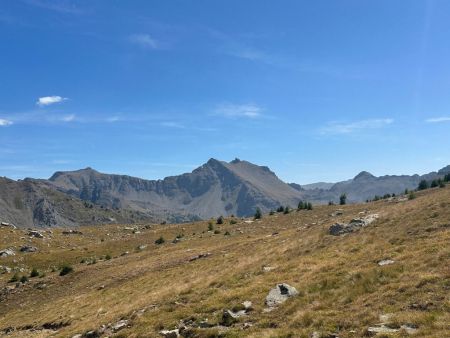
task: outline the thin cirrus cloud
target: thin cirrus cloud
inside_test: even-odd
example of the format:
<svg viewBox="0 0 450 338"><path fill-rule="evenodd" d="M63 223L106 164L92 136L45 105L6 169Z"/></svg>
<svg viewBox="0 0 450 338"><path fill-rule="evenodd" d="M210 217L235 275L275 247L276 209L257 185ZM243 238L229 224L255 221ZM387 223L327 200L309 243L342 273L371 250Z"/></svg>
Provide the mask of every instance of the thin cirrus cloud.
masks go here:
<svg viewBox="0 0 450 338"><path fill-rule="evenodd" d="M231 104L224 104L219 106L215 109L213 114L216 115L223 116L229 118L247 118L254 119L262 117L262 113L263 109L255 104L243 104L239 105Z"/></svg>
<svg viewBox="0 0 450 338"><path fill-rule="evenodd" d="M60 96L46 96L44 97L40 97L36 103L38 106L42 107L47 106L65 101L68 99Z"/></svg>
<svg viewBox="0 0 450 338"><path fill-rule="evenodd" d="M157 50L155 49L160 49L161 46L160 43L151 36L148 34L133 34L128 37L128 39L130 42L143 48Z"/></svg>
<svg viewBox="0 0 450 338"><path fill-rule="evenodd" d="M430 118L426 120L424 120L428 123L435 123L450 122L450 117L439 117L435 118Z"/></svg>
<svg viewBox="0 0 450 338"><path fill-rule="evenodd" d="M327 125L320 129L320 134L326 135L349 134L369 129L377 129L385 127L393 123L395 121L390 118L385 118L381 119L370 119L347 123L331 122L327 124Z"/></svg>
<svg viewBox="0 0 450 338"><path fill-rule="evenodd" d="M13 121L6 119L0 118L0 127L8 126L13 124Z"/></svg>

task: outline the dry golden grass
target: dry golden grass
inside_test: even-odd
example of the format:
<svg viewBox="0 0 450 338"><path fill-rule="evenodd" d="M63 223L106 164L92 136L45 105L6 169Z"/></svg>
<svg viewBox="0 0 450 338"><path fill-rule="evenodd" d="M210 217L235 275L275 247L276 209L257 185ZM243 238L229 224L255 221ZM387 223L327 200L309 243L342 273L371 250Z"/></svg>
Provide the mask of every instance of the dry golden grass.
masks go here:
<svg viewBox="0 0 450 338"><path fill-rule="evenodd" d="M13 246L17 248L28 242L40 249L38 253L18 253L15 257L0 258L0 265L24 268L27 275L33 267L45 273L45 277L37 277L0 299L0 329L12 327L17 331L4 336L13 337L68 337L126 318L131 326L116 333L115 337L157 337L159 330L175 328L180 320L191 318L196 321L206 320L217 324L224 309L229 309L246 300L253 301L254 310L242 320L253 325L244 331L239 324L226 329L198 329L195 334L199 337L308 337L312 332L339 333L339 337L363 337L368 327L378 323L380 314L392 314L390 325L415 324L419 327L414 337L450 337L450 187L419 192L416 199L399 203L381 201L365 204L344 206L344 215L332 218L329 214L340 206L320 206L311 211L293 212L289 214L264 215L262 220L249 223L239 219L237 224L231 224L227 218L223 225L214 225L221 233L208 232L208 222L197 222L192 224L139 226L140 233L134 234L123 225L80 228L84 235L62 235L62 229L54 229L51 238L30 240L25 231L0 229L0 249ZM364 210L381 215L374 224L352 234L336 237L328 235L328 227L336 221L348 221ZM265 295L278 282L285 282L297 288L300 294L268 313L263 312ZM65 263L73 265L74 272L62 277L54 269ZM41 330L45 323L64 323L58 330ZM1 288L7 287L11 274L0 275ZM377 261L390 257L396 263L379 267ZM208 252L212 255L190 262L192 256ZM170 243L179 233L185 235L177 245ZM163 245L153 244L161 235L167 240ZM273 271L264 272L262 266L276 267ZM47 286L41 290L36 287L39 282ZM96 264L79 263L83 260L92 262L95 258ZM148 245L144 250L137 250L138 245ZM390 336L404 336L403 331ZM113 259L103 259L109 254Z"/></svg>

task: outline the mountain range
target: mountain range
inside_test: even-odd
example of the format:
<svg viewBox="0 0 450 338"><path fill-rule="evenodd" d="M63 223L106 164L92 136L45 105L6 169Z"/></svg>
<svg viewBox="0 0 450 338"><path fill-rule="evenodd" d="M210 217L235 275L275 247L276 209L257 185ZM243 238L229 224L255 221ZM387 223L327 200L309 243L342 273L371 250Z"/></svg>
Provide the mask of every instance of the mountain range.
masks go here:
<svg viewBox="0 0 450 338"><path fill-rule="evenodd" d="M69 226L110 223L159 222L182 222L226 215L251 216L258 207L264 212L275 209L281 205L296 206L300 200L306 200L315 204L324 204L330 201L337 202L341 193L347 193L347 202L352 203L364 201L378 195L400 193L407 189L415 189L422 179L430 180L441 177L450 172L450 166L425 175L375 176L365 171L346 181L334 183L326 183L322 182L303 186L293 183L288 184L279 179L268 167L260 166L238 159L228 162L212 159L190 173L165 178L161 180L148 180L124 175L104 174L90 168L73 171L57 172L47 180L28 178L16 181L0 177L0 221L22 227L45 226Z"/></svg>

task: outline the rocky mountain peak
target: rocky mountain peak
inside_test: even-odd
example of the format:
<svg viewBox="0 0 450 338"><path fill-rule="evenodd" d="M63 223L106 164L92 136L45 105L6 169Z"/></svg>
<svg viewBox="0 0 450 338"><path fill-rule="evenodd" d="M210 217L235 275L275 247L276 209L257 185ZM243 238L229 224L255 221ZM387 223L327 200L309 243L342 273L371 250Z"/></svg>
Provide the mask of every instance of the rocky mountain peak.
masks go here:
<svg viewBox="0 0 450 338"><path fill-rule="evenodd" d="M366 171L363 171L361 172L357 175L355 176L353 180L369 179L374 178L376 177L370 173Z"/></svg>

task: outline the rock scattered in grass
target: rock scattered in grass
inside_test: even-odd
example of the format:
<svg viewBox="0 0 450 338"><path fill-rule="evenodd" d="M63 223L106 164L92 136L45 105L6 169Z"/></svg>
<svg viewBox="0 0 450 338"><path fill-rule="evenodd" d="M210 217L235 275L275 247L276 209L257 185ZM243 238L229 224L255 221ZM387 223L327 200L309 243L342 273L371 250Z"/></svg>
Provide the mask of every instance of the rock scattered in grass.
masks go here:
<svg viewBox="0 0 450 338"><path fill-rule="evenodd" d="M173 329L175 330L163 330L159 332L163 337L170 338L175 338L179 337L179 330L177 329Z"/></svg>
<svg viewBox="0 0 450 338"><path fill-rule="evenodd" d="M276 307L284 302L289 298L298 295L298 292L295 287L293 287L285 283L281 283L283 284L277 284L275 288L271 289L269 293L266 298L265 304L270 308Z"/></svg>
<svg viewBox="0 0 450 338"><path fill-rule="evenodd" d="M336 223L332 225L329 229L329 233L332 235L337 236L353 232L369 225L375 221L379 216L378 214L371 214L361 218L352 219L349 223Z"/></svg>
<svg viewBox="0 0 450 338"><path fill-rule="evenodd" d="M11 248L7 248L7 249L0 250L0 257L4 257L13 256L15 255L15 251Z"/></svg>
<svg viewBox="0 0 450 338"><path fill-rule="evenodd" d="M39 250L36 247L27 245L25 245L20 248L21 253L22 252L28 253L33 252L35 252Z"/></svg>
<svg viewBox="0 0 450 338"><path fill-rule="evenodd" d="M378 264L380 266L389 265L394 263L396 262L390 259L385 259L378 261L377 265Z"/></svg>
<svg viewBox="0 0 450 338"><path fill-rule="evenodd" d="M32 230L28 232L28 236L36 238L40 238L40 239L44 238L44 235L40 232L36 230Z"/></svg>

